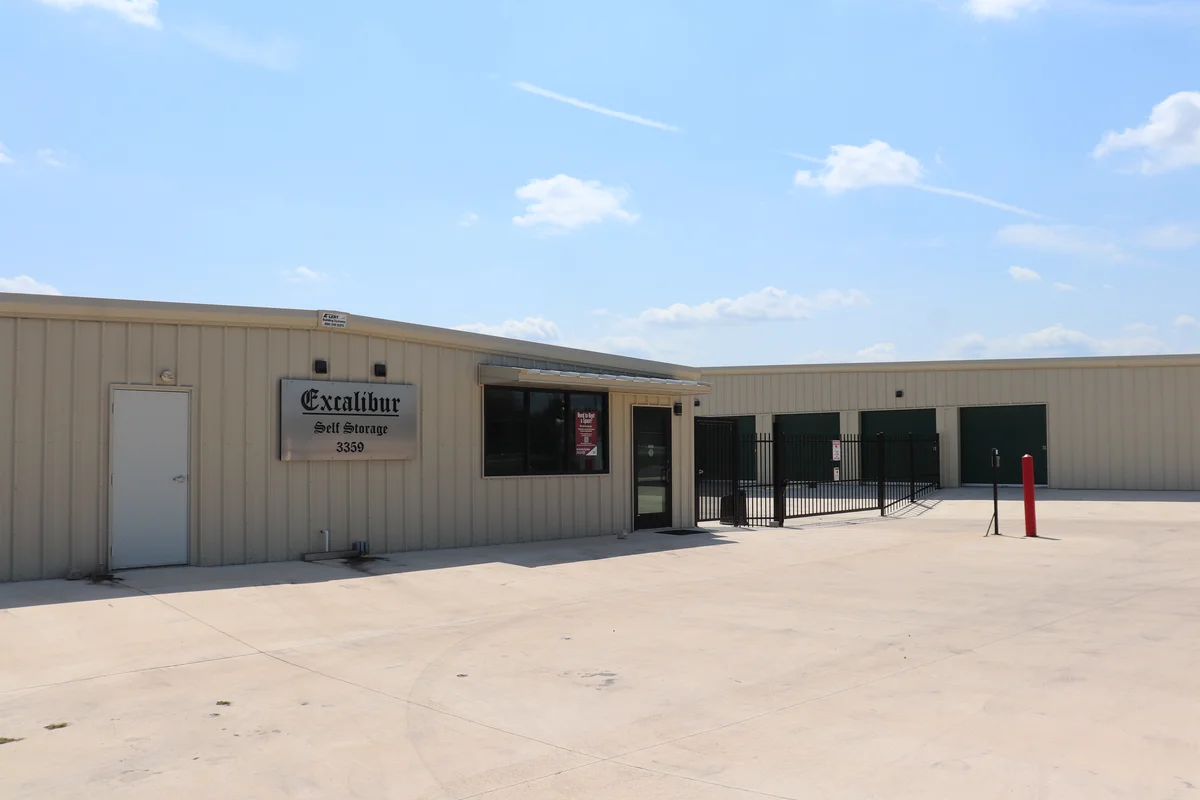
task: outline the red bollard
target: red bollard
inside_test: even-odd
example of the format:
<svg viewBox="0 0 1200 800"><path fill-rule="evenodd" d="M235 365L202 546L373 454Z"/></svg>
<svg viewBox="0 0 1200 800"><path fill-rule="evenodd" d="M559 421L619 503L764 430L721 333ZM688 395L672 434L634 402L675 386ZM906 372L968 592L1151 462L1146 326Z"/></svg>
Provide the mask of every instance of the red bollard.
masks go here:
<svg viewBox="0 0 1200 800"><path fill-rule="evenodd" d="M1024 498L1025 526L1027 537L1037 537L1037 532L1035 502L1034 475L1034 460L1032 455L1025 454L1022 459L1022 467Z"/></svg>

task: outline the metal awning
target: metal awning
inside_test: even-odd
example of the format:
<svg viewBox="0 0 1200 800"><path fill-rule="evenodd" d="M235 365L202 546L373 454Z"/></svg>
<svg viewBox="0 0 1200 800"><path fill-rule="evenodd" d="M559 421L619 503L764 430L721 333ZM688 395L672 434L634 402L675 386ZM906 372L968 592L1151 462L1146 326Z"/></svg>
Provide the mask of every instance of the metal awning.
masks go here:
<svg viewBox="0 0 1200 800"><path fill-rule="evenodd" d="M566 389L580 389L676 396L709 394L712 389L711 384L691 381L654 377L608 374L489 365L480 365L478 369L478 380L481 385L511 385L534 388L540 387Z"/></svg>

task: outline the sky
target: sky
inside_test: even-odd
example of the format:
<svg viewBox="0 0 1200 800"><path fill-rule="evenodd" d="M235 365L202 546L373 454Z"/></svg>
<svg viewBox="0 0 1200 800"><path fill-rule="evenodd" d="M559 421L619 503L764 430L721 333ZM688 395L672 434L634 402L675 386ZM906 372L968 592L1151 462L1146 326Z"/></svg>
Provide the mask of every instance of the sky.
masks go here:
<svg viewBox="0 0 1200 800"><path fill-rule="evenodd" d="M334 310L702 366L1200 352L1200 0L759 0L735 6L702 0L563 2L318 3L305 0L0 0L0 291Z"/></svg>

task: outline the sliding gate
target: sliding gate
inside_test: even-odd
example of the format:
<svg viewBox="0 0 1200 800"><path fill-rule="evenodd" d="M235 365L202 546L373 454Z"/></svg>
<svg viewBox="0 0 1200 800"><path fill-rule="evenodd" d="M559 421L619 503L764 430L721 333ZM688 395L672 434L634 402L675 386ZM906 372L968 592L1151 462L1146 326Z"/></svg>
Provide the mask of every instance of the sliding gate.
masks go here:
<svg viewBox="0 0 1200 800"><path fill-rule="evenodd" d="M697 419L695 443L696 463L696 509L698 522L715 521L738 526L780 524L791 518L876 510L883 514L896 507L909 504L940 487L939 435L816 436L783 434L740 435L733 420Z"/></svg>

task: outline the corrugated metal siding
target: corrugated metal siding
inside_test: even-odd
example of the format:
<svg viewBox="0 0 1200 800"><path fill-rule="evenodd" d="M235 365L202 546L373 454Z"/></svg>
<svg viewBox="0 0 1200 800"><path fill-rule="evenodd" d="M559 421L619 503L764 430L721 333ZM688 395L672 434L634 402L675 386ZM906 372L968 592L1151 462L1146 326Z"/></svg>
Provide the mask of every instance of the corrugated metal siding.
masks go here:
<svg viewBox="0 0 1200 800"><path fill-rule="evenodd" d="M88 572L107 562L110 391L114 385L154 385L165 368L176 373L174 386L191 390L191 564L216 565L292 559L322 547L319 530L329 529L335 550L365 538L377 553L608 534L629 526L632 517L631 418L633 404L670 405L674 398L610 395L610 474L601 476L482 478L482 394L475 375L479 362L557 369L581 368L587 365L546 362L345 332L256 327L0 317L0 382L13 389L0 391L0 576L0 581L62 576L73 568ZM331 380L372 381L375 361L388 363L388 382L416 384L420 389L420 457L406 462L283 462L278 459L278 382L281 377L309 377L313 358L328 358ZM694 500L691 491L691 400L683 417L676 417L675 524L691 524Z"/></svg>
<svg viewBox="0 0 1200 800"><path fill-rule="evenodd" d="M885 371L878 370L752 374L704 373L702 380L713 384L713 394L704 399L700 413L706 416L841 411L847 423L857 411L902 408L936 408L943 447L943 483L952 486L959 482L958 408L966 405L1047 404L1049 481L1056 488L1171 490L1200 490L1200 416L1195 398L1200 397L1200 366L1064 366L1064 367L980 369L974 367ZM895 398L896 389L904 390L904 398Z"/></svg>

